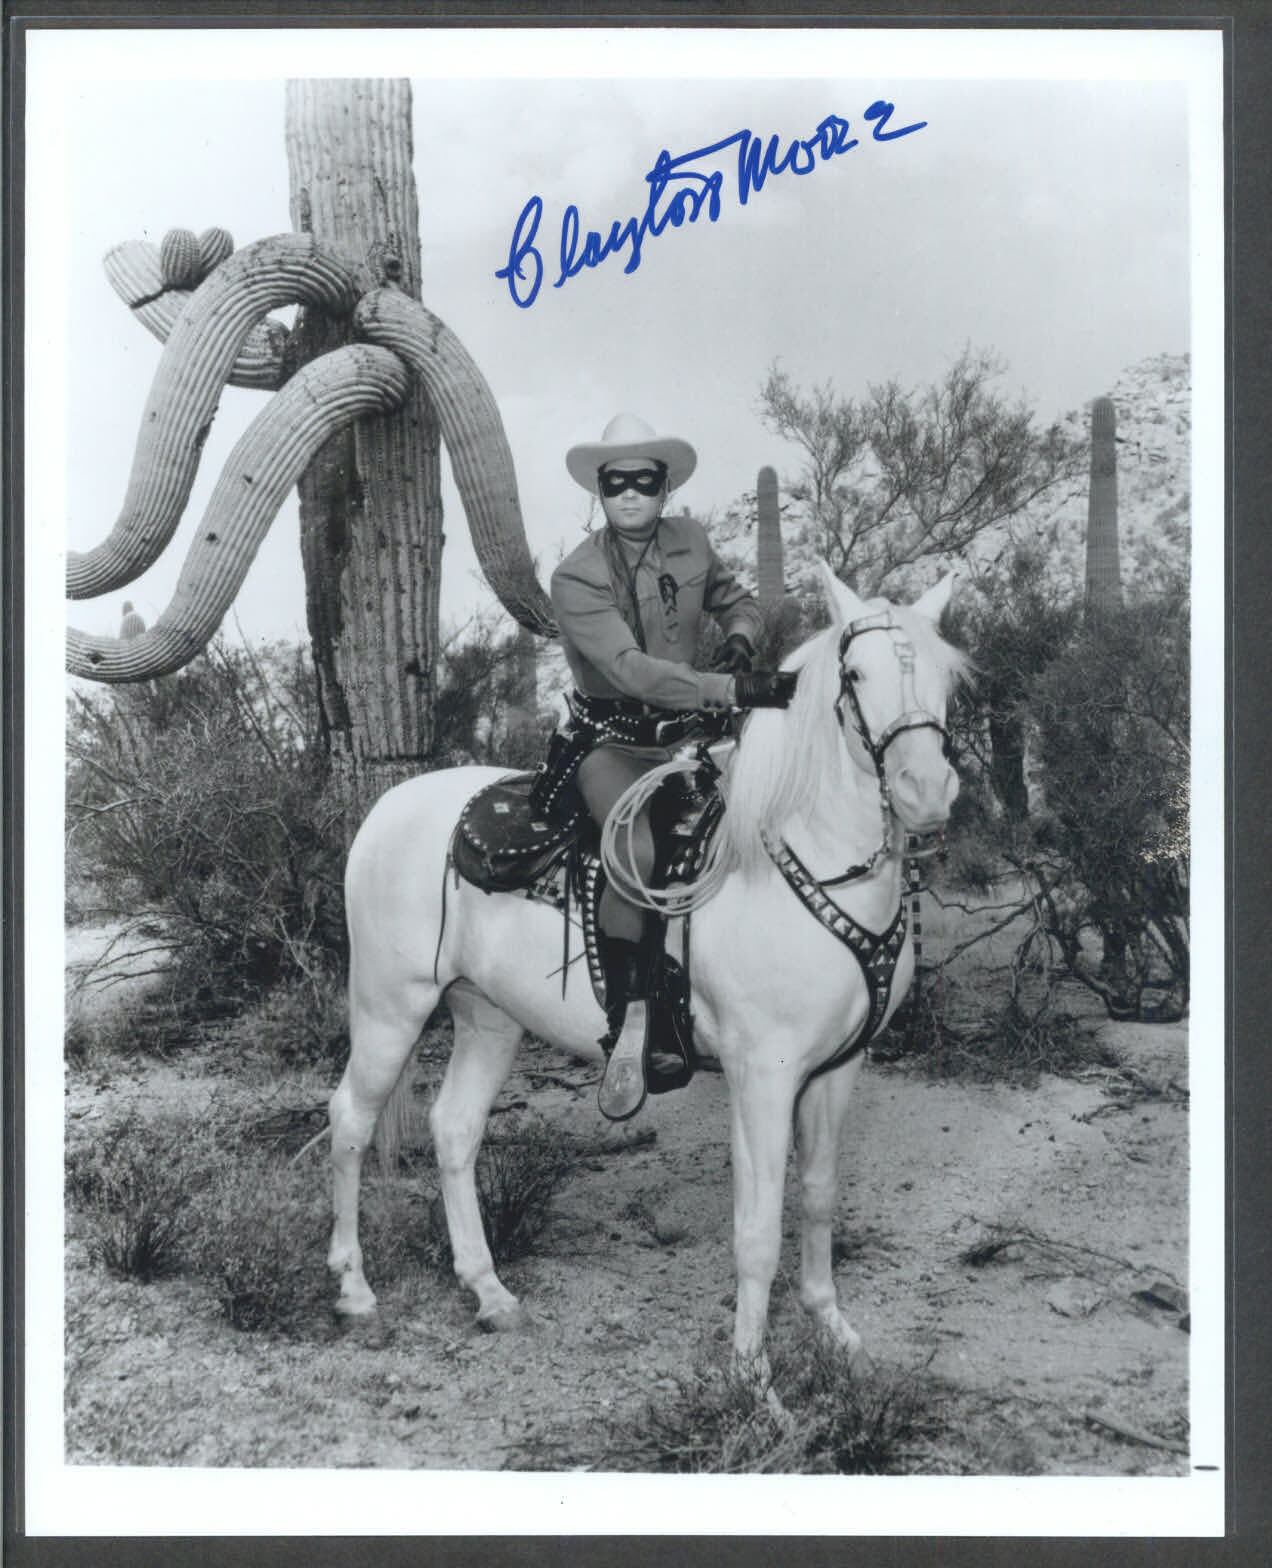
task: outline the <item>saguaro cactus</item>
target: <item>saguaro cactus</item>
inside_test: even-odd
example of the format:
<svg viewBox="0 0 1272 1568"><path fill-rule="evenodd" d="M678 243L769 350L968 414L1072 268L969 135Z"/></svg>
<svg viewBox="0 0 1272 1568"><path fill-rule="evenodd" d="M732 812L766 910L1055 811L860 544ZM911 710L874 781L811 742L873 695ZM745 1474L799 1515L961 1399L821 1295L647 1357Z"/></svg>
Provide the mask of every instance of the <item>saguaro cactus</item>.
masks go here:
<svg viewBox="0 0 1272 1568"><path fill-rule="evenodd" d="M513 657L513 677L507 709L507 738L510 762L515 765L530 765L541 744L537 732L537 666L538 640L524 624L518 628Z"/></svg>
<svg viewBox="0 0 1272 1568"><path fill-rule="evenodd" d="M772 467L766 465L760 469L757 478L757 585L759 601L763 604L775 604L782 598L784 591L783 551L780 527L777 474Z"/></svg>
<svg viewBox="0 0 1272 1568"><path fill-rule="evenodd" d="M1086 558L1086 608L1088 616L1115 612L1122 607L1118 533L1116 436L1116 408L1109 397L1100 397L1092 405L1091 428L1091 459Z"/></svg>
<svg viewBox="0 0 1272 1568"><path fill-rule="evenodd" d="M525 541L512 460L494 398L454 334L419 304L418 216L411 173L410 94L406 82L304 82L289 86L287 132L294 220L301 232L259 241L236 253L225 230L170 230L158 247L134 241L115 247L106 258L107 277L140 322L166 344L141 424L124 508L102 545L67 557L69 597L99 596L137 578L167 546L183 513L222 386L231 383L275 392L227 459L169 606L150 628L120 639L68 632L68 668L75 674L112 682L142 681L175 670L200 651L224 617L287 490L299 483L309 616L323 715L350 831L381 790L419 769L430 747L441 540L437 435L447 440L478 556L492 586L521 625L542 636L555 633L553 617ZM270 310L292 302L304 308L294 331L266 318Z"/></svg>
<svg viewBox="0 0 1272 1568"><path fill-rule="evenodd" d="M135 609L132 601L125 601L123 605L121 623L119 635L121 640L129 640L142 634L146 630L144 618Z"/></svg>

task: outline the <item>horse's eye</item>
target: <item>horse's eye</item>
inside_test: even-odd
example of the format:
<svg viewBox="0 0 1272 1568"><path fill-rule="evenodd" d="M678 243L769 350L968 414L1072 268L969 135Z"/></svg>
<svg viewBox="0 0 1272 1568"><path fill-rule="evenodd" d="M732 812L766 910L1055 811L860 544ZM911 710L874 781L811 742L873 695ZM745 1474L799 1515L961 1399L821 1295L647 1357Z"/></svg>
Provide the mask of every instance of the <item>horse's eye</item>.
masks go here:
<svg viewBox="0 0 1272 1568"><path fill-rule="evenodd" d="M863 679L863 674L859 669L852 667L847 667L844 672L846 679L854 684L859 684Z"/></svg>

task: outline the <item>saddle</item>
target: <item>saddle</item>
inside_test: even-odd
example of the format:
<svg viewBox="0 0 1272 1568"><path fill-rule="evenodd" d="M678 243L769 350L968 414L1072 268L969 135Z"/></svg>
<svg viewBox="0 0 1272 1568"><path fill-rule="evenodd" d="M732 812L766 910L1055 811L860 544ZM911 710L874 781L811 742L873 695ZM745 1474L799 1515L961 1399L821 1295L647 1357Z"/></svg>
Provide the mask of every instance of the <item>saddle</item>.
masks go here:
<svg viewBox="0 0 1272 1568"><path fill-rule="evenodd" d="M564 993L570 964L571 904L578 908L590 983L602 1011L607 1007L605 970L597 912L606 879L600 856L599 834L571 778L562 786L550 785L551 799L545 799L544 779L559 779L550 756L546 770L512 775L484 787L466 804L452 838L449 859L455 874L487 893L513 893L557 907L563 918L562 988ZM694 773L671 774L659 787L647 808L656 848L654 886L690 885L701 868L725 806L716 782L719 773L703 748ZM652 1000L665 1027L675 1030L686 1065L677 1072L648 1071L648 1089L652 1095L685 1085L692 1075L694 1061L689 974L689 919L683 920L683 958L663 957Z"/></svg>

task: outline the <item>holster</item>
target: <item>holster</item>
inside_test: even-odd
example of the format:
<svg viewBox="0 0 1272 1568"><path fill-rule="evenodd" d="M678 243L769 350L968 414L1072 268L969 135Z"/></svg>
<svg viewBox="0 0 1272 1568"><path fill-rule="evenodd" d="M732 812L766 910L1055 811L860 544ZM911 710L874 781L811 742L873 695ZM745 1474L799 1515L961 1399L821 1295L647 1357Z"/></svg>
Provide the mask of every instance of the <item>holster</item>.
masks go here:
<svg viewBox="0 0 1272 1568"><path fill-rule="evenodd" d="M594 731L572 719L550 736L546 758L530 788L529 799L534 810L544 816L551 817L567 813L574 808L569 796L576 790L575 779L579 766L596 740Z"/></svg>

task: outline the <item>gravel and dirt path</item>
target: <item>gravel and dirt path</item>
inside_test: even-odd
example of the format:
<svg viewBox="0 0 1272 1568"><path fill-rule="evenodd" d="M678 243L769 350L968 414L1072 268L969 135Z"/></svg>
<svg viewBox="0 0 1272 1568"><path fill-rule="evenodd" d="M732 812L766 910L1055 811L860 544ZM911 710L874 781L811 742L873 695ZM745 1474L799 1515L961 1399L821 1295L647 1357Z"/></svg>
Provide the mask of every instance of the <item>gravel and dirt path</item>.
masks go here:
<svg viewBox="0 0 1272 1568"><path fill-rule="evenodd" d="M732 1276L726 1087L718 1073L702 1072L685 1092L651 1100L630 1128L614 1130L595 1111L593 1071L532 1044L498 1103L495 1126L529 1111L593 1145L562 1190L535 1253L505 1270L536 1322L528 1336L487 1336L474 1329L469 1301L448 1276L408 1269L390 1278L370 1247L366 1267L382 1303L375 1322L342 1330L324 1308L287 1335L239 1332L220 1318L206 1289L184 1278L141 1284L111 1278L72 1235L67 1258L67 1457L76 1464L502 1469L593 1464L598 1423L620 1429L653 1393L674 1391L706 1352L723 1355L731 1324ZM1023 1086L944 1081L911 1068L868 1066L850 1116L837 1238L837 1275L845 1304L875 1363L929 1372L949 1394L948 1424L918 1459L926 1474L1180 1475L1188 1468L1187 1026L1102 1025L1100 1031L1120 1065ZM191 1058L70 1074L67 1109L77 1136L134 1109L261 1093L260 1086L234 1085L227 1063ZM309 1215L288 1242L318 1281L325 1251L326 1168L314 1150ZM773 1300L776 1335L795 1318L796 1214L788 1192L785 1254ZM320 1105L324 1080L311 1070L268 1087L280 1106ZM426 1053L416 1068L421 1111L443 1064ZM418 1158L419 1222L426 1222L433 1175L425 1152Z"/></svg>

